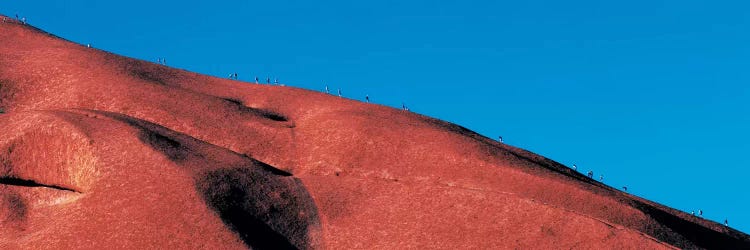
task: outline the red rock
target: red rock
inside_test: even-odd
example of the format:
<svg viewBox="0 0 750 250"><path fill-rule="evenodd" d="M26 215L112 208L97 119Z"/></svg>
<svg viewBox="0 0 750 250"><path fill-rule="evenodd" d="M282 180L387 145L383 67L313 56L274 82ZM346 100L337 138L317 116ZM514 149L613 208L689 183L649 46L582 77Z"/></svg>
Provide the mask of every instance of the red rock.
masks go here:
<svg viewBox="0 0 750 250"><path fill-rule="evenodd" d="M66 41L24 24L0 23L0 110L0 177L0 248L274 248L391 249L414 248L592 248L658 249L663 248L749 248L749 235L607 187L542 156L485 138L462 127L417 114L291 87L260 85L215 78L121 56Z"/></svg>

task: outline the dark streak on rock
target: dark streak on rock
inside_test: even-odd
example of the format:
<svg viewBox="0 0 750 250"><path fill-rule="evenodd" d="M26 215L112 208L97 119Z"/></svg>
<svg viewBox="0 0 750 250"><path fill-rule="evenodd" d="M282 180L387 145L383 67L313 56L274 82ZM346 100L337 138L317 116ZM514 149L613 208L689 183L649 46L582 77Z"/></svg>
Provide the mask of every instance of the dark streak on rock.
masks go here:
<svg viewBox="0 0 750 250"><path fill-rule="evenodd" d="M246 245L253 249L305 249L312 248L319 240L311 236L313 231L319 230L320 225L314 201L298 179L284 175L278 175L265 169L254 166L243 168L224 169L209 171L197 179L196 186L206 202L218 215L227 226L237 233Z"/></svg>

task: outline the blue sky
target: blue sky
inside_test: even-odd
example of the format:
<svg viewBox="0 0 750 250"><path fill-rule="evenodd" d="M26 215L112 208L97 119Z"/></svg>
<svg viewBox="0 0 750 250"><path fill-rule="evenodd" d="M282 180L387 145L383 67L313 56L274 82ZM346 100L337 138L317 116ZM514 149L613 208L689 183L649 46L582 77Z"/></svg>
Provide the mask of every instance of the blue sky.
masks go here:
<svg viewBox="0 0 750 250"><path fill-rule="evenodd" d="M31 24L68 39L127 56L154 61L161 57L171 66L222 77L237 71L241 80L271 77L289 85L316 90L341 88L345 96L359 100L368 94L372 101L393 107L405 102L413 111L456 123L492 138L502 135L507 143L528 149L568 165L577 164L580 170L603 174L606 183L619 188L626 185L631 193L686 211L702 209L707 219L723 222L726 217L732 227L750 233L750 203L743 184L750 176L750 115L750 63L750 4L742 1L610 1L375 1L368 3L360 1L5 1L0 7L0 14L25 16Z"/></svg>

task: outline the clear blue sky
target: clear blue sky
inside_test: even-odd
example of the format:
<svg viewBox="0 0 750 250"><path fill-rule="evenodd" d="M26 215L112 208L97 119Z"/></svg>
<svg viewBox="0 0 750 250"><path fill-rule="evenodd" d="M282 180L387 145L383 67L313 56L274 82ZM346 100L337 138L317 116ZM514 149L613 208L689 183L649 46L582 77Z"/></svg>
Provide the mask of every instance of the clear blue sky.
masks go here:
<svg viewBox="0 0 750 250"><path fill-rule="evenodd" d="M745 1L551 1L342 1L52 1L26 0L2 2L0 13L25 16L31 24L68 39L127 56L154 61L163 56L171 66L222 77L236 71L242 79L276 77L288 85L317 90L340 87L347 98L363 99L367 93L374 102L397 107L404 101L413 111L457 123L492 138L502 135L509 144L520 146L570 166L575 162L581 171L593 170L597 176L604 173L605 183L618 188L626 185L632 193L684 211L703 209L706 218L722 222L727 217L731 226L750 233L750 198L744 185L750 175L750 5Z"/></svg>

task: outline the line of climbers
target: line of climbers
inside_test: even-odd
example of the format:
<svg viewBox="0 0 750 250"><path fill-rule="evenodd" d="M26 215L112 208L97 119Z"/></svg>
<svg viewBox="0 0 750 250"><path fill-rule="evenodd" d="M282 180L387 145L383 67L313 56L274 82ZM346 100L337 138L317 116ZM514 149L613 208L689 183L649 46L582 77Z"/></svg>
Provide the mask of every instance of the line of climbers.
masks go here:
<svg viewBox="0 0 750 250"><path fill-rule="evenodd" d="M18 14L15 14L15 19L13 19L17 22L21 22L19 23L26 25L27 23L26 17L21 17L20 19ZM8 17L3 17L3 23L9 22Z"/></svg>

